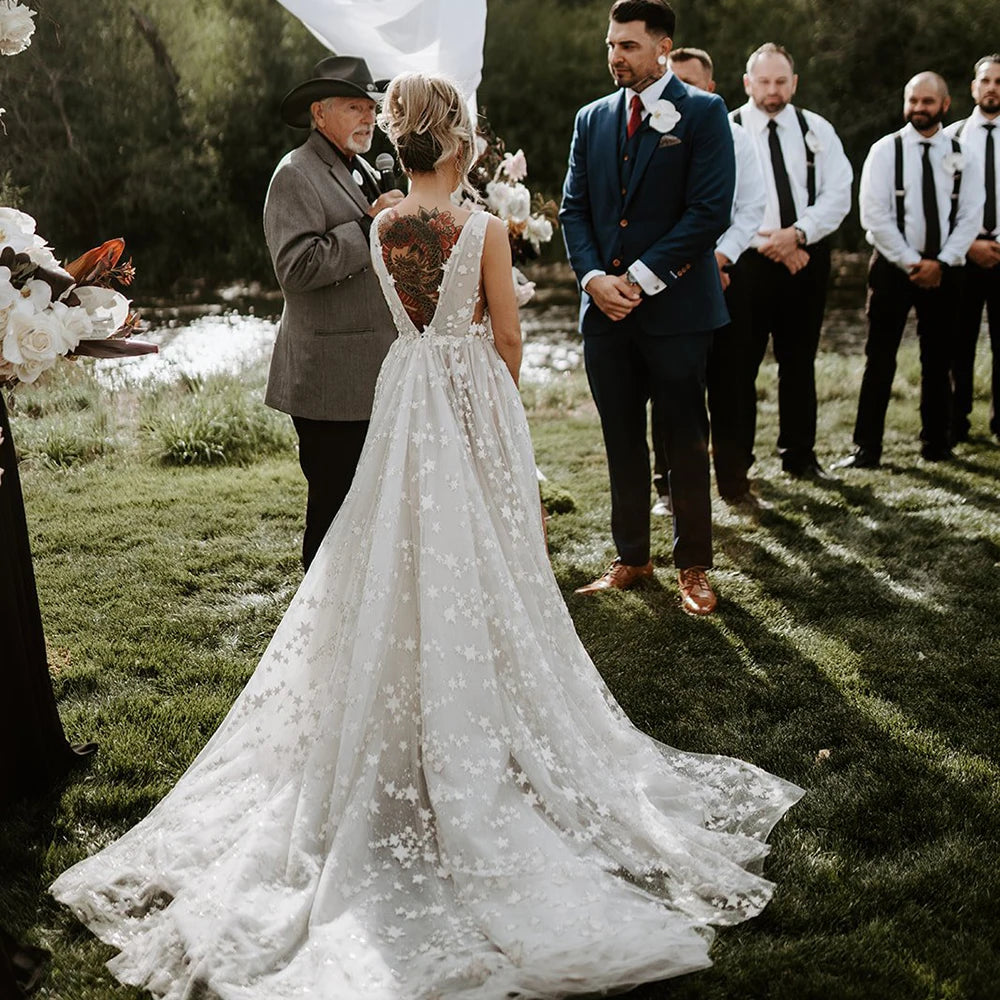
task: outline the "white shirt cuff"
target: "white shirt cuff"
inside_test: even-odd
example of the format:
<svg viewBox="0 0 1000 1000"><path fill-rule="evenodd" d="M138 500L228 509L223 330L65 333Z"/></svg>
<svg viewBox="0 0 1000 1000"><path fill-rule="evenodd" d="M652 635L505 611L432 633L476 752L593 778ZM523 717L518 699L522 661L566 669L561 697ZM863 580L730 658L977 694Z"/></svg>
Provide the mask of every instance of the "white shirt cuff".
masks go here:
<svg viewBox="0 0 1000 1000"><path fill-rule="evenodd" d="M663 281L640 260L635 260L627 270L636 280L646 295L651 296L656 295L667 287Z"/></svg>
<svg viewBox="0 0 1000 1000"><path fill-rule="evenodd" d="M607 275L605 271L598 269L593 269L585 274L581 281L581 289L585 292L587 285L591 279L597 276L602 276Z"/></svg>

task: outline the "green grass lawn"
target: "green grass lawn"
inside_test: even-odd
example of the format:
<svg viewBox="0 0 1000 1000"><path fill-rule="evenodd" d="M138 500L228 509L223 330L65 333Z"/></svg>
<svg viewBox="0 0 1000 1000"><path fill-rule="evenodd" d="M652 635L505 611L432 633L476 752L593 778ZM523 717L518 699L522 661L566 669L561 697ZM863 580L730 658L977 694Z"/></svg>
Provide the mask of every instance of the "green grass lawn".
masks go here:
<svg viewBox="0 0 1000 1000"><path fill-rule="evenodd" d="M901 355L882 470L849 472L832 484L798 483L781 476L776 456L776 379L771 361L761 377L757 483L772 508L753 518L715 506L717 614L698 620L679 611L667 523L655 524L656 582L643 590L586 600L571 593L611 560L606 472L599 427L580 374L525 389L539 465L576 506L550 520L552 562L581 636L611 688L636 724L657 738L684 749L740 756L806 787L807 795L775 830L766 872L779 886L762 917L718 936L709 971L635 991L636 1000L933 1000L986 1000L1000 996L1000 490L1000 446L985 436L986 400L977 399L972 443L960 447L955 462L931 466L917 457L917 350L909 339ZM102 967L111 954L43 893L61 870L130 827L164 794L205 742L252 671L300 578L298 555L305 490L286 428L258 414L260 374L151 391L103 393L84 371L66 366L50 386L20 391L14 433L26 457L22 471L55 688L70 739L100 741L97 759L48 799L18 808L0 824L0 915L13 932L55 953L42 996L67 1000L123 1000L145 995L117 984ZM862 363L858 354L820 356L820 458L830 460L848 451ZM980 356L977 384L986 386L986 355Z"/></svg>

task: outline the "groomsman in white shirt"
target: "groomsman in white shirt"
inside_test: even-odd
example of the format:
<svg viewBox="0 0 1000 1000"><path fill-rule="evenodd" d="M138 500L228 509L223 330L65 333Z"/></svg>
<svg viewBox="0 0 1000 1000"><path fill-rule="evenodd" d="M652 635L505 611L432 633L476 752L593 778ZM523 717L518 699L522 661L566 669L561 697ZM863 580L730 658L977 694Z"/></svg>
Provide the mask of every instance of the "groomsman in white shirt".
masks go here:
<svg viewBox="0 0 1000 1000"><path fill-rule="evenodd" d="M1000 188L1000 55L995 52L976 61L971 90L976 106L970 117L947 127L945 133L960 140L965 157L978 165L984 179L985 200L981 225L967 255L958 327L954 334L951 362L952 385L954 391L951 430L952 443L968 440L972 407L974 362L984 306L987 312L992 361L990 431L1000 442L1000 247L997 211Z"/></svg>
<svg viewBox="0 0 1000 1000"><path fill-rule="evenodd" d="M923 72L912 78L905 87L903 102L904 128L875 142L861 171L860 216L874 250L869 270L868 331L865 366L854 433L855 452L837 464L843 468L876 468L880 464L886 416L903 328L911 308L916 312L921 365L921 456L931 462L951 458L949 440L951 393L949 378L950 339L953 335L953 319L959 304L962 265L981 224L984 198L982 175L962 154L959 141L946 135L940 124L950 105L947 84L937 73Z"/></svg>
<svg viewBox="0 0 1000 1000"><path fill-rule="evenodd" d="M782 47L768 42L750 55L743 82L749 101L729 116L743 127L753 141L765 179L767 202L763 225L734 267L733 281L742 283L749 293L730 304L734 323L749 324L752 356L744 376L749 390L742 397L749 400L742 422L748 454L748 465L752 463L756 421L755 379L771 336L779 374L779 425L778 448L784 472L795 477L829 478L819 465L815 452L817 406L814 365L824 315L830 264L829 236L837 229L850 209L853 171L833 126L818 114L800 109L791 104L798 83L792 56Z"/></svg>
<svg viewBox="0 0 1000 1000"><path fill-rule="evenodd" d="M753 446L745 443L744 417L748 404L753 407L754 401L741 398L748 390L743 374L748 368L750 332L746 324L733 323L714 332L706 373L713 459L718 493L727 504L748 508L760 507L760 501L751 491L747 476ZM733 299L744 291L741 282L732 283L732 268L762 225L766 203L764 181L753 145L741 126L731 123L736 161L736 186L729 227L716 244L715 255L721 283L731 312ZM703 91L715 92L712 58L705 50L689 47L672 50L669 57L669 67L682 82ZM653 481L658 497L651 513L669 516L671 509L667 461L662 453L661 436L653 434L655 467ZM748 311L740 310L737 315L745 317ZM658 418L653 407L653 422Z"/></svg>

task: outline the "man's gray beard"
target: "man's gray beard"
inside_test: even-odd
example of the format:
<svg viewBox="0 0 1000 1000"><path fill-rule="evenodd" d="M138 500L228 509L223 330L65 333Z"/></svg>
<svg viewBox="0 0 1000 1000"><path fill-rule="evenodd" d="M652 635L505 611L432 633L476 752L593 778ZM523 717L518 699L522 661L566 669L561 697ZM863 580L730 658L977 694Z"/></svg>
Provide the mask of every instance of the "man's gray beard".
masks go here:
<svg viewBox="0 0 1000 1000"><path fill-rule="evenodd" d="M354 155L359 155L367 153L371 148L373 140L373 135L364 142L360 142L349 137L345 144L346 144L349 152Z"/></svg>

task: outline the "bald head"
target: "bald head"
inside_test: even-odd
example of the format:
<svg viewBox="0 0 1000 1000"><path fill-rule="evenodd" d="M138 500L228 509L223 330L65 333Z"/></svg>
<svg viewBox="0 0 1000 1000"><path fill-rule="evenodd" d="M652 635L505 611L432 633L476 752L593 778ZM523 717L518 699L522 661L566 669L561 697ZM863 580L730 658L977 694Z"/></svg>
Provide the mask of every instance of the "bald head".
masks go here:
<svg viewBox="0 0 1000 1000"><path fill-rule="evenodd" d="M914 76L906 85L904 90L903 109L904 118L919 132L928 137L936 133L950 105L950 99L947 84L939 74L926 70Z"/></svg>
<svg viewBox="0 0 1000 1000"><path fill-rule="evenodd" d="M924 71L917 74L908 81L904 90L904 96L914 90L929 90L936 94L939 99L950 98L948 86L943 77L932 71Z"/></svg>

